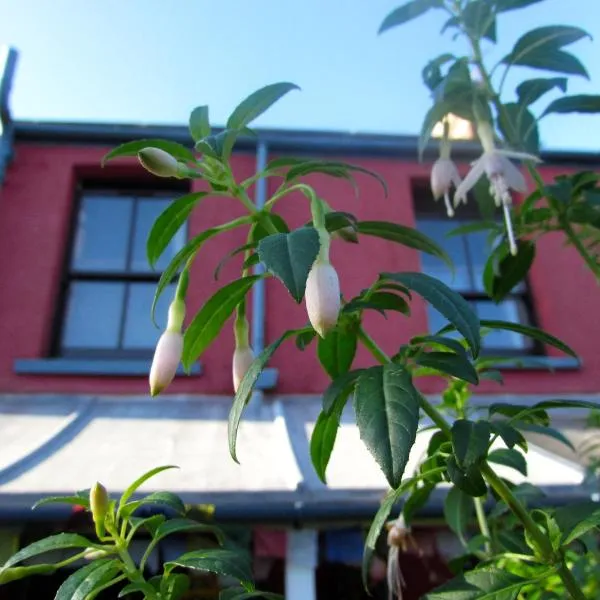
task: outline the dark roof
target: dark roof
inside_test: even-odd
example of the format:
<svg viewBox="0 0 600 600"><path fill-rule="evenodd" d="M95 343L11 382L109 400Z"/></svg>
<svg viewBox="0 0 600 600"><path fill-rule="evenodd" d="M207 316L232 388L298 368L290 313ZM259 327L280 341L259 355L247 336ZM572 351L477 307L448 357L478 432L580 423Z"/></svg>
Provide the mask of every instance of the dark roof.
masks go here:
<svg viewBox="0 0 600 600"><path fill-rule="evenodd" d="M271 151L311 154L332 154L398 157L417 159L417 136L304 130L258 129L255 137L240 137L237 149L254 152L259 142L266 143ZM97 123L75 123L16 121L15 134L17 141L114 145L137 139L163 138L191 146L191 140L187 127L172 125L148 125ZM553 150L541 153L546 163L576 166L599 165L600 153ZM479 146L471 142L461 142L454 145L455 155L460 158L471 158L479 154ZM435 144L430 144L428 156L434 156ZM221 128L215 128L215 133L220 132Z"/></svg>

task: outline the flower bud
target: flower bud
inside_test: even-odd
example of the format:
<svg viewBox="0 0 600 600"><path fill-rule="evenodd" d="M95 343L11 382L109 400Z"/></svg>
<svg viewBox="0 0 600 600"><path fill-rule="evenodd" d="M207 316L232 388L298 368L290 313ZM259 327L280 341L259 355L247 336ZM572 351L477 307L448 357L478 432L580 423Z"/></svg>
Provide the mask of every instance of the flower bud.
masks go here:
<svg viewBox="0 0 600 600"><path fill-rule="evenodd" d="M90 502L90 508L98 537L102 536L104 532L104 522L109 506L109 498L106 488L97 481L91 489L89 498Z"/></svg>
<svg viewBox="0 0 600 600"><path fill-rule="evenodd" d="M341 305L339 280L336 270L330 263L317 260L313 265L307 279L305 297L308 316L312 326L321 337L325 337L326 333L336 325Z"/></svg>
<svg viewBox="0 0 600 600"><path fill-rule="evenodd" d="M181 359L183 348L183 336L180 331L173 331L167 330L161 336L157 344L153 359L149 377L150 389L151 396L155 396L161 393L171 383L174 378Z"/></svg>
<svg viewBox="0 0 600 600"><path fill-rule="evenodd" d="M232 366L233 385L235 393L237 393L241 380L242 380L255 358L253 350L248 346L244 347L236 347L233 355Z"/></svg>
<svg viewBox="0 0 600 600"><path fill-rule="evenodd" d="M92 547L90 547L85 549L83 556L84 559L92 561L101 558L111 555L108 551L99 549Z"/></svg>
<svg viewBox="0 0 600 600"><path fill-rule="evenodd" d="M172 156L168 153L158 148L148 147L138 151L138 160L147 171L159 177L179 177L182 165Z"/></svg>
<svg viewBox="0 0 600 600"><path fill-rule="evenodd" d="M452 160L447 158L439 158L434 162L431 172L431 187L434 198L437 200L450 190L450 186L454 183L455 187L460 184L461 180L456 166Z"/></svg>

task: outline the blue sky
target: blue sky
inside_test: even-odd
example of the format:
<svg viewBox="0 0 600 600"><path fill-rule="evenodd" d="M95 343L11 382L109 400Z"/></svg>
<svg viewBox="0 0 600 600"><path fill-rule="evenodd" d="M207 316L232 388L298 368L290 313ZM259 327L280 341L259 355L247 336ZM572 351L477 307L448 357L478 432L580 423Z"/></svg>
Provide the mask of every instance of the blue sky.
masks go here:
<svg viewBox="0 0 600 600"><path fill-rule="evenodd" d="M303 91L292 93L256 122L255 126L359 132L416 134L431 100L421 81L421 70L428 59L447 51L461 53L462 45L438 34L445 18L437 11L378 37L377 30L382 18L404 0L83 0L0 0L0 42L13 45L21 52L10 105L17 119L38 120L184 124L193 106L209 103L213 124L222 124L236 103L253 90L274 81L294 81ZM582 40L568 48L584 62L592 79L572 78L569 93L600 93L600 0L547 0L539 4L506 15L499 23L499 46L486 45L486 56L492 63L506 53L524 30L547 24L571 24L585 27L597 41ZM542 143L546 148L598 150L600 139L600 116L547 117L542 124ZM521 76L533 75L525 69L515 69L507 84L508 100ZM533 76L549 75L538 70Z"/></svg>

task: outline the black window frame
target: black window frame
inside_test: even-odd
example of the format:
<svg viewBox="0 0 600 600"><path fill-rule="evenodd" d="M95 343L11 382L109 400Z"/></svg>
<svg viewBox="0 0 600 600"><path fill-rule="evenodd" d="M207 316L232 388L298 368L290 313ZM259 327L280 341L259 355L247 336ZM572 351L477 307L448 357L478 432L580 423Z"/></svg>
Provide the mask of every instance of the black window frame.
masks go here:
<svg viewBox="0 0 600 600"><path fill-rule="evenodd" d="M453 218L449 218L446 214L442 200L434 201L428 182L421 180L412 180L412 193L415 227L422 233L429 235L425 228L421 229L418 223L425 221L455 221L455 227L470 222L482 219L476 199L469 194L466 205L462 204L458 207ZM528 345L522 348L512 347L486 348L483 338L481 352L482 356L511 357L515 358L545 356L546 354L544 347L539 341L527 338ZM512 290L503 301L515 301L517 307L522 306L526 318L519 320L520 324L537 327L535 305L527 276L522 282L523 288L519 291ZM470 303L480 301L493 302L483 290L467 290L449 286L459 293ZM459 236L465 246L464 253L470 280L476 269L472 263L471 250L466 246L468 234ZM501 221L500 213L494 213L494 217Z"/></svg>
<svg viewBox="0 0 600 600"><path fill-rule="evenodd" d="M133 250L136 219L139 202L148 198L165 199L172 199L190 192L190 188L188 182L175 182L174 184L157 186L150 183L142 183L135 181L109 181L79 182L76 186L71 213L68 242L65 246L62 273L49 352L50 356L57 358L82 359L150 359L155 348L141 349L128 349L122 348L126 322L126 308L130 291L130 284L141 283L158 283L162 271L149 269L143 272L129 270ZM133 200L133 206L127 246L126 266L125 270L89 270L72 268L72 258L77 238L78 222L85 195L94 194L115 198L124 197ZM75 281L90 282L108 282L125 283L125 288L119 330L119 347L115 349L87 348L64 349L62 343L67 320L68 299L70 286ZM190 238L187 221L184 235L186 241ZM149 318L149 326L153 326Z"/></svg>

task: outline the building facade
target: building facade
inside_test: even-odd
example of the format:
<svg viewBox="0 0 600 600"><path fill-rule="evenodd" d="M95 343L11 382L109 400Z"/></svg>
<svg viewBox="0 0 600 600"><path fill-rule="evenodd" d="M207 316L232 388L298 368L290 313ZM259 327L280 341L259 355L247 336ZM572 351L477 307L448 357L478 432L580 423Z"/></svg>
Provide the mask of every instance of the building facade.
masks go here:
<svg viewBox="0 0 600 600"><path fill-rule="evenodd" d="M188 375L180 374L164 396L149 398L147 376L153 349L160 332L150 321L150 304L160 272L147 266L144 242L154 219L174 197L206 189L201 182L185 183L150 178L134 159L122 159L101 167L102 156L115 145L135 139L165 138L190 145L186 128L16 122L0 198L0 514L6 538L18 543L75 518L69 510L52 507L31 514L30 505L39 498L86 488L99 480L116 493L147 469L162 464L177 464L181 470L162 473L147 489L171 489L192 506L212 504L218 521L235 528L253 553L256 570L274 591L286 591L287 599L363 598L358 579L364 528L374 514L386 488L385 480L361 443L350 412L344 417L324 486L310 466L308 443L328 377L316 360L314 343L300 353L291 340L279 349L259 383L239 433L239 466L230 459L227 447L227 414L232 400L231 359L234 347L233 331L228 326ZM345 297L355 295L384 271L423 271L441 278L468 298L481 317L535 324L568 343L580 356L576 360L510 333L496 333L485 340L488 352L523 358L523 366L502 365L505 386L486 380L477 387L476 402L483 407L497 400L526 404L549 398L600 399L600 320L596 317L600 290L576 254L558 234L543 237L527 281L499 306L486 299L481 283L485 255L484 240L477 236L446 238L445 233L459 223L479 217L468 207L449 222L428 192L429 162L417 163L415 138L285 131L260 131L257 139L242 139L233 156L235 175L242 180L252 176L274 157L291 156L334 157L380 173L390 187L387 199L377 181L358 174L359 197L346 181L315 174L306 178L334 209L352 212L360 221L387 220L420 229L446 248L457 266L453 278L436 263L411 248L362 235L357 245L334 241L332 255ZM306 324L305 306L295 304L279 281L270 277L253 297L250 308L253 346L258 351L288 329ZM582 485L583 469L576 454L532 436L530 480L551 490L555 502L593 493ZM220 259L245 241L245 232L237 229L207 241L190 272L188 311L192 316L217 289L240 272L240 256L225 262L216 280L214 271ZM412 336L440 327L440 317L415 296L411 316L368 314L364 327L392 354ZM423 527L419 534L427 558L406 555L407 598L418 598L427 573L444 573L443 548L451 547L444 533L432 537L427 519L441 514L442 492L422 516ZM171 257L188 238L242 214L234 200L210 196L202 201L165 253ZM543 179L579 168L598 169L598 156L556 153L544 155ZM277 207L292 228L305 224L309 215L304 197L290 194ZM559 426L576 442L584 436L585 413L557 412ZM251 190L257 203L273 193L277 181L270 179ZM420 381L420 389L435 401L442 387L438 380ZM162 547L162 559L185 548L185 539ZM354 366L370 366L371 357L359 349ZM458 151L465 171L472 150L467 144ZM410 458L414 466L428 440L422 438ZM157 318L164 323L166 304L158 305ZM20 588L9 597L30 597Z"/></svg>

